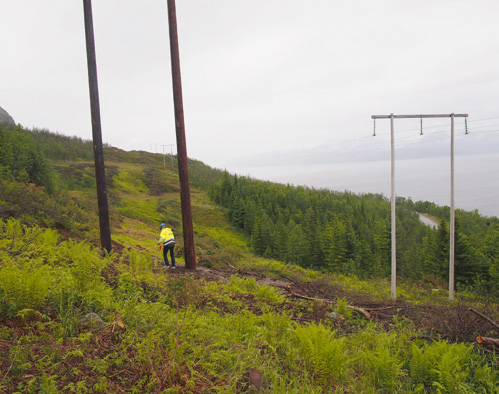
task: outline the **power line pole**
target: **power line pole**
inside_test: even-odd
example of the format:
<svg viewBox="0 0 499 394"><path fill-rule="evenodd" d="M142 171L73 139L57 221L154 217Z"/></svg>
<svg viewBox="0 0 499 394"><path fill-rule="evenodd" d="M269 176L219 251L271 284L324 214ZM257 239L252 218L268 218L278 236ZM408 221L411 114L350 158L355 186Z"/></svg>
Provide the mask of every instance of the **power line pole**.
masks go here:
<svg viewBox="0 0 499 394"><path fill-rule="evenodd" d="M391 217L392 221L391 225L392 239L391 294L392 300L396 300L396 213L395 174L395 161L394 138L394 118L403 118L407 119L414 118L418 118L422 120L424 118L451 118L451 172L450 176L451 194L451 198L450 236L449 271L449 300L454 300L455 270L455 232L454 175L454 118L459 117L467 118L469 114L441 114L419 115L394 115L393 113L389 115L372 115L371 119L390 119L391 129Z"/></svg>
<svg viewBox="0 0 499 394"><path fill-rule="evenodd" d="M172 146L173 148L174 144L168 144L166 145L161 145L163 148L163 154L164 162L164 166L166 166L166 155L164 149L164 148L168 146L170 147L171 163L173 169L173 157Z"/></svg>
<svg viewBox="0 0 499 394"><path fill-rule="evenodd" d="M91 0L83 0L86 39L87 61L91 111L94 159L95 167L100 229L101 246L109 253L111 252L111 241L110 226L107 195L105 180L105 170L102 139L100 111L96 59Z"/></svg>
<svg viewBox="0 0 499 394"><path fill-rule="evenodd" d="M196 260L194 242L192 214L190 192L186 143L181 78L178 39L175 0L168 0L168 13L171 61L175 118L179 177L181 192L181 206L183 227L184 247L184 256L187 269L196 269Z"/></svg>

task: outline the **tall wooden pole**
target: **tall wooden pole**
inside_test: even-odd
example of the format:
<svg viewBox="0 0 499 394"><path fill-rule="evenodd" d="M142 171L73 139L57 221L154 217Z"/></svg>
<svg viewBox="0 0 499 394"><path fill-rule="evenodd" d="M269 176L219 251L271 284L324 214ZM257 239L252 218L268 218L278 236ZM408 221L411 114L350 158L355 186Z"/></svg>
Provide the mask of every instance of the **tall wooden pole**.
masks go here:
<svg viewBox="0 0 499 394"><path fill-rule="evenodd" d="M98 85L95 48L91 0L83 0L85 25L87 60L92 126L93 145L97 192L101 244L108 253L112 252L109 215L107 195L105 180L105 170L102 139Z"/></svg>
<svg viewBox="0 0 499 394"><path fill-rule="evenodd" d="M196 269L196 260L194 242L190 191L187 154L185 132L183 104L179 52L177 26L176 9L174 0L168 0L168 11L171 61L174 103L178 164L179 177L181 192L181 206L183 227L184 247L184 256L187 269Z"/></svg>

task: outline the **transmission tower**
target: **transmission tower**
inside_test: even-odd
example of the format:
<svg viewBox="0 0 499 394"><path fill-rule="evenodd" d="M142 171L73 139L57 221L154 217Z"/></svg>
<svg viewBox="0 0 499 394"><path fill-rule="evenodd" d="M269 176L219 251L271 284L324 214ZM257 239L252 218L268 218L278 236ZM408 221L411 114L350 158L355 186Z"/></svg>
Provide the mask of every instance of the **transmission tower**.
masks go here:
<svg viewBox="0 0 499 394"><path fill-rule="evenodd" d="M450 181L451 189L451 198L450 238L449 273L449 300L454 300L455 264L455 217L454 184L454 118L459 117L467 118L468 114L453 114L408 115L372 115L371 119L390 119L391 133L391 296L392 300L396 300L396 204L395 181L395 159L394 136L394 118L403 118L408 119L413 118L417 118L421 119L421 134L422 132L422 118L451 118L451 153L450 151L451 161Z"/></svg>

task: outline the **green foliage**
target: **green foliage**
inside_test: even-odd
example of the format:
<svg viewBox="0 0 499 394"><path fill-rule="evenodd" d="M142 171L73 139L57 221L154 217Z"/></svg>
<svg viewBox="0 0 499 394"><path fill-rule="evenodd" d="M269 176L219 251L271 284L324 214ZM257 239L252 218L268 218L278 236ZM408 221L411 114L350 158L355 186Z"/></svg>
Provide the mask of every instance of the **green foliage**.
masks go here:
<svg viewBox="0 0 499 394"><path fill-rule="evenodd" d="M476 387L470 384L470 379L474 374L478 379L474 380L480 385L480 383L486 382L486 389L493 393L494 388L492 383L495 379L496 373L488 366L482 365L477 368L476 362L478 357L472 353L472 347L467 344L449 344L443 341L437 341L427 346L421 347L414 343L412 345L412 356L409 363L412 378L416 384L421 384L427 387L433 387L439 391L452 393L465 392L475 392Z"/></svg>
<svg viewBox="0 0 499 394"><path fill-rule="evenodd" d="M148 189L150 194L154 196L159 196L165 193L179 192L179 181L178 177L175 173L168 170L163 167L146 166L143 170L144 181Z"/></svg>
<svg viewBox="0 0 499 394"><path fill-rule="evenodd" d="M258 284L255 279L250 279L242 278L232 275L229 282L229 287L231 291L237 293L242 294L246 294L250 293L254 295L256 300L272 305L282 303L284 299L278 290L274 287L263 285Z"/></svg>
<svg viewBox="0 0 499 394"><path fill-rule="evenodd" d="M34 264L24 267L20 267L12 262L4 263L0 271L0 287L3 291L5 299L9 300L9 305L15 312L26 308L38 309L44 306L56 282L57 276L56 270L50 267L44 265Z"/></svg>
<svg viewBox="0 0 499 394"><path fill-rule="evenodd" d="M337 304L335 310L335 312L344 317L345 317L346 320L350 320L352 318L353 310L348 308L348 305L346 301L338 298L337 300Z"/></svg>
<svg viewBox="0 0 499 394"><path fill-rule="evenodd" d="M157 205L156 201L152 199L139 200L123 199L122 200L118 210L121 214L129 218L143 221L143 222L151 225L155 225L157 221L156 207Z"/></svg>
<svg viewBox="0 0 499 394"><path fill-rule="evenodd" d="M22 128L18 127L11 131L6 130L0 123L0 180L15 180L22 183L32 183L38 186L46 187L47 192L52 193L55 189L55 178L51 167L38 146L31 137Z"/></svg>
<svg viewBox="0 0 499 394"><path fill-rule="evenodd" d="M188 159L189 172L190 180L193 186L200 188L204 190L209 190L210 186L215 184L223 178L224 171L210 167L204 163L196 160Z"/></svg>
<svg viewBox="0 0 499 394"><path fill-rule="evenodd" d="M314 375L317 375L321 384L328 385L333 385L337 382L344 382L347 376L350 365L353 361L347 350L347 341L345 337L338 338L334 335L336 334L320 324L316 325L299 326L294 331L298 360L303 360L304 368Z"/></svg>
<svg viewBox="0 0 499 394"><path fill-rule="evenodd" d="M118 192L127 193L131 193L136 194L143 193L148 191L147 187L144 184L142 178L142 172L140 168L136 169L132 168L126 168L126 169L122 167L114 177L113 182L114 187Z"/></svg>
<svg viewBox="0 0 499 394"><path fill-rule="evenodd" d="M55 170L60 174L59 181L60 187L67 190L77 190L81 191L86 190L95 190L96 186L95 173L95 168L92 162L80 163L56 164L54 166Z"/></svg>
<svg viewBox="0 0 499 394"><path fill-rule="evenodd" d="M79 301L83 310L106 310L111 307L112 291L99 275L114 256L110 256L104 260L98 256L94 248L87 244L70 241L59 243L57 233L52 230L44 230L37 228L29 228L12 219L7 222L0 222L0 245L4 245L0 252L3 263L0 267L0 289L9 307L3 313L10 315L26 308L42 311L44 307L48 305L62 313L63 309Z"/></svg>
<svg viewBox="0 0 499 394"><path fill-rule="evenodd" d="M389 224L389 203L379 195L367 195L360 197L353 194L280 185L237 176L231 177L225 172L223 180L211 188L209 193L213 200L227 208L227 214L231 222L250 236L252 249L257 255L279 259L306 267L331 271L355 273L364 276L385 276L389 267L389 250L386 229Z"/></svg>
<svg viewBox="0 0 499 394"><path fill-rule="evenodd" d="M382 388L390 392L398 392L401 385L401 378L403 377L402 362L399 358L397 353L393 353L389 348L382 346L378 346L363 353L363 367L367 369L368 373L374 375L374 382L377 387Z"/></svg>
<svg viewBox="0 0 499 394"><path fill-rule="evenodd" d="M226 215L233 225L242 230L250 239L251 250L258 256L277 259L312 269L345 274L353 274L361 278L387 277L390 273L391 247L390 203L383 196L371 194L357 195L351 193L312 189L255 180L245 177L232 176L225 172L222 179L210 188L209 193L212 200L226 209ZM397 198L397 267L399 277L417 280L431 275L444 280L448 277L449 238L445 220L449 208L439 209L435 204L419 202ZM479 215L458 210L456 224L456 280L458 284L470 286L487 291L493 295L496 291L492 283L492 276L496 275L497 248L491 247L491 239L497 238L498 223L496 218L484 218ZM439 229L433 229L419 221L417 210L442 219Z"/></svg>
<svg viewBox="0 0 499 394"><path fill-rule="evenodd" d="M371 392L492 392L497 389L497 372L488 359L468 345L416 340L420 332L405 318L383 325L352 318L347 292L367 292L372 300L386 299L390 284L383 280L389 266L389 205L384 197L298 188L234 177L196 161L191 162L196 185L207 189L215 180L221 184L210 188L211 197L222 204L236 231L221 215L222 210L210 204L199 190L193 192L195 240L199 264L217 268L208 272L216 276L219 268L258 271L257 280L234 275L229 280L209 281L196 278L199 273L167 272L157 268L157 223L164 220L175 229L179 239L176 252L182 254L181 218L176 176L169 163L165 167L161 156L140 152L124 152L107 146L110 199L113 211L113 237L119 253L102 256L96 246L98 236L90 143L36 132L27 132L45 148L58 141L63 144L49 155L58 162L57 171L64 176L59 185L69 190L48 196L46 191L11 180L7 166L1 166L0 225L0 392L253 392L247 376L250 367L261 371L267 384L265 391L278 393ZM435 263L437 231L420 225L411 202L399 200L400 212L398 227L400 266L399 294L415 303L446 299L413 285ZM492 218L488 227L478 215L459 212L459 232L464 248L458 254L469 257L476 276L463 278L468 286L479 286L483 294L492 292L497 274L497 222ZM334 286L340 295L335 311L348 319L303 324L304 313L315 314L317 305L284 297L277 288L260 282L263 277ZM89 311L96 313L107 323L102 327L80 324ZM63 153L64 142L68 142L67 153ZM250 249L262 256L250 255Z"/></svg>
<svg viewBox="0 0 499 394"><path fill-rule="evenodd" d="M271 391L280 393L323 392L325 387L334 392L493 392L497 378L497 372L468 345L436 341L432 343L412 339L418 334L409 320L395 319L390 331L376 323L359 325L353 333L322 323L298 324L288 315L295 307L273 287L259 284L256 280L233 275L228 282L204 282L187 275L178 276L157 272L150 254L127 248L121 255L101 256L86 242L61 241L54 230L23 226L19 221L2 222L0 234L0 292L2 299L0 320L20 324L15 329L5 328L0 331L0 339L9 338L10 348L0 347L6 372L0 384L0 391L32 391L153 392L171 390L201 392L213 391L238 392L251 389L245 377L250 367L261 371ZM295 277L313 279L309 271L274 261L261 260L260 266ZM103 328L81 326L80 321L89 311L99 314L107 323ZM336 310L346 316L350 310L346 301L340 299Z"/></svg>
<svg viewBox="0 0 499 394"><path fill-rule="evenodd" d="M93 145L92 141L79 138L74 136L70 137L55 133L45 129L39 129L35 128L31 130L25 130L25 133L29 134L38 144L40 146L43 153L48 159L56 161L76 161L80 160L89 161L93 160Z"/></svg>
<svg viewBox="0 0 499 394"><path fill-rule="evenodd" d="M67 192L59 191L55 192L52 196L48 195L45 191L31 184L27 185L16 182L0 180L0 218L6 220L12 217L16 218L28 225L37 225L45 227L73 230L83 225L92 225L95 218L93 214L79 204L76 199L72 198Z"/></svg>

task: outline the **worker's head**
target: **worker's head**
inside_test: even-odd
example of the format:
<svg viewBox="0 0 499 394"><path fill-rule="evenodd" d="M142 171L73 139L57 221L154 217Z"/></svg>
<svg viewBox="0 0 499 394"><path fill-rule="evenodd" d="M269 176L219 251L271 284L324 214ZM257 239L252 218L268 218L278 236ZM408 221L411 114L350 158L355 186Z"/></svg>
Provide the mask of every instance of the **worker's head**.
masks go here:
<svg viewBox="0 0 499 394"><path fill-rule="evenodd" d="M161 223L160 226L160 230L167 225L165 223Z"/></svg>

